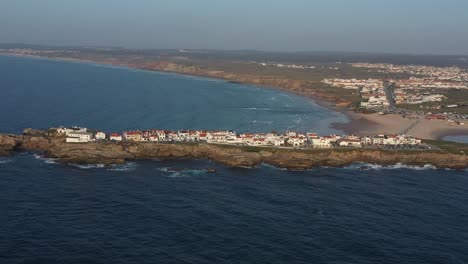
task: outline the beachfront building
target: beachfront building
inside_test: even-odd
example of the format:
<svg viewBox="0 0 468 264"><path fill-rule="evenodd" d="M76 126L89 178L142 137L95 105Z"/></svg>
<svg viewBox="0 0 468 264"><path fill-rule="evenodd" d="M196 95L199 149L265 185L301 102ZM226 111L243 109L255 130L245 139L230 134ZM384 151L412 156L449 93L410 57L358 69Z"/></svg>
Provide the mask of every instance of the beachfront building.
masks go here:
<svg viewBox="0 0 468 264"><path fill-rule="evenodd" d="M362 147L363 146L367 146L372 144L372 138L368 136L364 136L366 137L361 137L360 139Z"/></svg>
<svg viewBox="0 0 468 264"><path fill-rule="evenodd" d="M106 134L104 132L100 131L99 131L95 133L95 139L98 140L105 140L106 138Z"/></svg>
<svg viewBox="0 0 468 264"><path fill-rule="evenodd" d="M249 146L292 147L299 147L304 148L308 147L317 148L350 147L379 146L399 146L418 145L423 142L419 139L405 135L382 135L361 137L356 135L336 135L320 136L316 133L311 132L305 133L306 134L293 131L288 131L282 134L274 132L266 133L247 133L237 134L233 131L220 130L210 131L197 131L185 130L175 131L174 130L143 130L125 131L122 135L115 133L109 134L108 139L114 141L120 141L124 140L128 141L151 142L196 142L201 141L216 144L244 145ZM105 140L107 136L104 132L100 131L93 134L88 132L83 132L84 128L74 128L72 132L61 128L61 133L68 133L66 141L75 143L86 142L97 140ZM436 115L429 115L428 118L442 118L442 116Z"/></svg>
<svg viewBox="0 0 468 264"><path fill-rule="evenodd" d="M124 133L124 139L130 141L142 141L142 132L140 131L127 131L125 132Z"/></svg>
<svg viewBox="0 0 468 264"><path fill-rule="evenodd" d="M116 133L112 133L110 136L110 140L115 141L122 141L122 137L121 135Z"/></svg>
<svg viewBox="0 0 468 264"><path fill-rule="evenodd" d="M294 136L288 137L287 143L293 146L294 147L304 147L307 141L307 138L303 135L297 135L299 136Z"/></svg>
<svg viewBox="0 0 468 264"><path fill-rule="evenodd" d="M383 145L385 141L385 135L379 135L372 137L372 145Z"/></svg>
<svg viewBox="0 0 468 264"><path fill-rule="evenodd" d="M284 146L285 144L285 138L281 135L279 135L275 132L270 132L272 133L267 133L265 138L267 142L269 145L278 146Z"/></svg>
<svg viewBox="0 0 468 264"><path fill-rule="evenodd" d="M153 134L149 136L148 139L149 141L154 142L159 142L159 137L156 135Z"/></svg>
<svg viewBox="0 0 468 264"><path fill-rule="evenodd" d="M207 141L211 140L211 133L205 132L207 131L202 131L199 135L199 140L202 141Z"/></svg>
<svg viewBox="0 0 468 264"><path fill-rule="evenodd" d="M209 143L222 143L220 144L227 143L228 141L232 141L236 142L237 140L236 133L232 131L225 131L218 130L210 132L211 136L207 141Z"/></svg>
<svg viewBox="0 0 468 264"><path fill-rule="evenodd" d="M66 139L66 142L69 143L83 143L92 141L93 137L92 133L84 132L68 132Z"/></svg>
<svg viewBox="0 0 468 264"><path fill-rule="evenodd" d="M340 140L339 145L339 146L346 147L362 147L362 143L360 139L351 139L348 138Z"/></svg>
<svg viewBox="0 0 468 264"><path fill-rule="evenodd" d="M68 128L61 126L55 130L59 134L63 134L68 135L69 133L78 132L87 132L87 128L83 128L75 126Z"/></svg>
<svg viewBox="0 0 468 264"><path fill-rule="evenodd" d="M332 146L331 141L328 139L330 138L318 137L316 138L312 138L309 140L313 148L331 148Z"/></svg>

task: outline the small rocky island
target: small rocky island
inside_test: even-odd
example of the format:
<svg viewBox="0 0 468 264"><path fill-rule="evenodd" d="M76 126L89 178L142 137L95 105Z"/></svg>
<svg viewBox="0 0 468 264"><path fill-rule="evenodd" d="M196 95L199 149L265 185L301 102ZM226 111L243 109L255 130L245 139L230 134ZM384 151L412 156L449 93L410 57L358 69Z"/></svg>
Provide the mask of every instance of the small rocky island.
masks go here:
<svg viewBox="0 0 468 264"><path fill-rule="evenodd" d="M77 143L67 142L67 136L57 132L57 129L42 130L26 129L22 135L0 134L0 155L9 155L17 151L31 151L43 153L47 157L54 158L63 163L102 164L119 164L130 160L183 158L208 159L232 167L251 167L263 163L277 167L298 170L323 166L340 167L359 162L383 165L393 165L399 163L407 165L423 166L429 164L441 168L463 169L468 167L468 159L463 150L466 146L465 144L446 142L429 142L439 145L431 149L405 149L344 147L330 148L297 148L235 145L207 143L203 141L195 142L167 142L118 140L97 140Z"/></svg>

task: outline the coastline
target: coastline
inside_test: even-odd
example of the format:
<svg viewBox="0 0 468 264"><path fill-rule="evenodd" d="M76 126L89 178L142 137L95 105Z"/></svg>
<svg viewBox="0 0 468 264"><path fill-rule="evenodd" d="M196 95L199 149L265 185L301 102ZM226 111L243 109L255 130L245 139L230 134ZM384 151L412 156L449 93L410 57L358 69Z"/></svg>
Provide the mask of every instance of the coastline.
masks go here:
<svg viewBox="0 0 468 264"><path fill-rule="evenodd" d="M332 101L317 95L312 92L305 92L295 86L301 85L301 81L291 81L292 83L284 83L284 79L276 82L272 85L265 83L260 79L252 79L247 76L240 76L223 72L220 75L219 72L195 70L187 70L185 67L179 68L175 66L169 69L160 67L158 68L132 64L124 62L100 60L89 60L61 57L51 57L27 54L18 54L2 53L2 55L71 62L76 63L89 63L94 64L153 72L166 73L175 74L185 76L207 78L240 84L251 85L267 89L272 89L293 94L299 96L307 98L319 106L344 115L348 120L347 122L330 124L329 128L336 129L348 134L354 134L362 136L380 134L408 134L420 138L439 140L447 136L460 135L468 135L468 125L462 126L442 121L434 120L427 120L420 116L417 120L411 119L406 119L396 114L389 114L385 115L357 113L343 106L338 106Z"/></svg>
<svg viewBox="0 0 468 264"><path fill-rule="evenodd" d="M183 142L170 144L155 142L114 141L76 143L67 143L64 136L58 135L50 130L46 131L30 129L26 129L22 135L0 134L0 155L10 155L18 151L38 152L43 153L46 157L57 159L57 162L68 164L121 164L132 160L171 159L177 158L196 159L207 159L231 167L254 167L264 163L279 168L294 170L303 170L320 167L343 167L358 163L375 164L385 166L400 164L419 166L433 165L438 168L463 169L468 167L468 157L459 151L433 150L406 150L347 148L349 149L294 149L242 146L202 143L189 143Z"/></svg>

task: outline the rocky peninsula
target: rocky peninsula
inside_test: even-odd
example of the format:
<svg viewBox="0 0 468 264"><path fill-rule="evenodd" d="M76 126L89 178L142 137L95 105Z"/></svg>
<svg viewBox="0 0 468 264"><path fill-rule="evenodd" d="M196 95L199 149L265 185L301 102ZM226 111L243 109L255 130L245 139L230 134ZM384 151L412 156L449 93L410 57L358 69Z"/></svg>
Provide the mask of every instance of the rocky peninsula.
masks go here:
<svg viewBox="0 0 468 264"><path fill-rule="evenodd" d="M468 159L464 152L455 153L445 150L426 150L422 151L412 150L355 149L292 149L220 145L204 143L182 143L134 142L123 141L119 142L109 142L66 143L65 138L50 131L27 129L22 135L0 134L0 155L9 155L16 151L27 151L42 152L46 157L55 158L64 163L101 164L118 164L131 160L154 159L168 159L179 158L208 159L232 167L251 167L262 163L269 164L276 167L297 170L307 169L322 166L341 167L360 162L384 165L391 165L399 163L409 165L422 166L429 164L442 168L464 169L468 167Z"/></svg>

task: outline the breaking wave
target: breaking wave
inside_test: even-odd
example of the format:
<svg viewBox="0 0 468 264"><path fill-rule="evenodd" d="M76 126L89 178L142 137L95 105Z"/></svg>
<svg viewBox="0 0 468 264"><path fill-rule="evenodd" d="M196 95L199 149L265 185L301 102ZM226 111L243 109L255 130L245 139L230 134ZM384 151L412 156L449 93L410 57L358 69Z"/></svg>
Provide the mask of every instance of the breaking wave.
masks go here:
<svg viewBox="0 0 468 264"><path fill-rule="evenodd" d="M13 160L12 159L0 158L0 164L7 164L13 162Z"/></svg>
<svg viewBox="0 0 468 264"><path fill-rule="evenodd" d="M56 161L57 159L52 158L48 158L38 154L33 154L34 158L42 161L47 164L54 164L58 163Z"/></svg>
<svg viewBox="0 0 468 264"><path fill-rule="evenodd" d="M81 169L97 169L104 168L107 166L104 164L76 164L72 163L68 165L70 165Z"/></svg>
<svg viewBox="0 0 468 264"><path fill-rule="evenodd" d="M345 169L357 170L396 170L400 169L421 170L437 170L438 168L430 164L427 164L423 166L406 165L401 163L399 163L392 165L383 165L364 163L356 163L349 166L343 168Z"/></svg>
<svg viewBox="0 0 468 264"><path fill-rule="evenodd" d="M263 111L268 111L273 110L275 109L267 108L259 108L253 107L249 107L247 108L243 108L241 109L248 110Z"/></svg>
<svg viewBox="0 0 468 264"><path fill-rule="evenodd" d="M110 171L132 171L136 169L137 165L137 163L133 162L129 162L124 164L118 165L112 165L107 169Z"/></svg>
<svg viewBox="0 0 468 264"><path fill-rule="evenodd" d="M206 174L207 173L211 171L208 169L185 169L173 168L163 167L165 168L160 168L159 171L170 174L166 177L173 178L177 178L188 177Z"/></svg>

